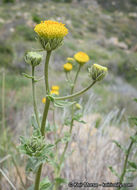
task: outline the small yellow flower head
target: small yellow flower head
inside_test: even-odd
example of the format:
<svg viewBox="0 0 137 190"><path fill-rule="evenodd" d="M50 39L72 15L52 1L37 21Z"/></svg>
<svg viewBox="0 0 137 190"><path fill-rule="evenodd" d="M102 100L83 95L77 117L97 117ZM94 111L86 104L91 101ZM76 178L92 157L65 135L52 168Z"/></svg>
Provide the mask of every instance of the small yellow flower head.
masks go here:
<svg viewBox="0 0 137 190"><path fill-rule="evenodd" d="M71 63L67 63L63 65L65 71L68 72L72 70L72 64Z"/></svg>
<svg viewBox="0 0 137 190"><path fill-rule="evenodd" d="M54 21L48 20L47 20L45 21L41 21L41 23L36 25L34 29L34 31L38 34L40 42L41 42L42 46L45 50L50 51L55 49L61 45L64 37L65 36L68 34L68 30L65 26L64 24Z"/></svg>
<svg viewBox="0 0 137 190"><path fill-rule="evenodd" d="M35 66L39 65L42 59L42 55L36 52L30 52L26 53L26 54L24 58L26 63L27 63L35 67Z"/></svg>
<svg viewBox="0 0 137 190"><path fill-rule="evenodd" d="M80 64L82 65L89 61L89 57L86 53L82 52L79 52L74 55L74 59Z"/></svg>
<svg viewBox="0 0 137 190"><path fill-rule="evenodd" d="M59 88L61 87L57 86L52 86L52 90L55 91L59 91Z"/></svg>
<svg viewBox="0 0 137 190"><path fill-rule="evenodd" d="M68 63L74 63L75 59L70 57L68 57L67 60Z"/></svg>
<svg viewBox="0 0 137 190"><path fill-rule="evenodd" d="M59 91L55 90L51 90L50 92L51 96L52 94L57 95L59 95Z"/></svg>
<svg viewBox="0 0 137 190"><path fill-rule="evenodd" d="M93 80L98 81L99 81L103 80L106 75L108 71L107 67L103 67L103 66L96 64L92 64L94 65L90 68L92 69L89 69L90 75L91 76Z"/></svg>
<svg viewBox="0 0 137 190"><path fill-rule="evenodd" d="M82 110L82 106L80 104L76 103L75 105L76 109L80 110L81 108Z"/></svg>
<svg viewBox="0 0 137 190"><path fill-rule="evenodd" d="M45 104L46 102L46 98L44 98L46 97L42 98L42 103Z"/></svg>

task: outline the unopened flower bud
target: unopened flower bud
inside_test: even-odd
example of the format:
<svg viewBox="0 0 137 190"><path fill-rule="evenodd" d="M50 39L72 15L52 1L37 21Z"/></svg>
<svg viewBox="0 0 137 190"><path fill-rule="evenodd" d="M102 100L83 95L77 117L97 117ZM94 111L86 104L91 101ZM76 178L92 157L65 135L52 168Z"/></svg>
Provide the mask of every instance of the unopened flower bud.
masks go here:
<svg viewBox="0 0 137 190"><path fill-rule="evenodd" d="M68 57L67 60L67 62L73 64L75 61L75 59L71 57Z"/></svg>
<svg viewBox="0 0 137 190"><path fill-rule="evenodd" d="M94 81L99 81L103 80L106 75L108 71L107 67L102 66L97 64L93 64L93 65L89 70L90 75Z"/></svg>
<svg viewBox="0 0 137 190"><path fill-rule="evenodd" d="M34 67L40 64L40 63L42 59L42 55L36 52L29 52L25 55L25 59L24 57L26 63L27 63L33 66Z"/></svg>
<svg viewBox="0 0 137 190"><path fill-rule="evenodd" d="M80 110L81 108L82 110L82 106L80 104L76 103L75 105L76 109Z"/></svg>

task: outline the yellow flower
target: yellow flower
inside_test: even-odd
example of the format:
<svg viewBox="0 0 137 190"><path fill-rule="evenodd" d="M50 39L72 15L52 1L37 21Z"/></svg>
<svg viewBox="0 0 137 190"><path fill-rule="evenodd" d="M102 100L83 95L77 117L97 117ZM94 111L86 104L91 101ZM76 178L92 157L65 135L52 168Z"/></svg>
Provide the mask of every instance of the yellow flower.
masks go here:
<svg viewBox="0 0 137 190"><path fill-rule="evenodd" d="M35 29L35 31L40 37L51 38L49 39L58 38L62 38L68 34L68 30L65 26L64 24L54 21L48 20L46 21L41 21L41 23L36 25L34 31Z"/></svg>
<svg viewBox="0 0 137 190"><path fill-rule="evenodd" d="M92 64L94 65L90 68L92 69L89 69L90 75L92 78L92 79L96 81L100 81L100 80L104 79L104 78L106 75L108 71L107 67L102 66L97 64Z"/></svg>
<svg viewBox="0 0 137 190"><path fill-rule="evenodd" d="M34 29L34 31L38 34L38 38L44 50L49 51L55 50L57 48L62 45L63 38L68 34L68 30L65 26L64 24L54 21L48 20L46 21L41 21L41 23L36 25Z"/></svg>
<svg viewBox="0 0 137 190"><path fill-rule="evenodd" d="M59 95L59 91L55 90L51 90L50 93L51 94Z"/></svg>
<svg viewBox="0 0 137 190"><path fill-rule="evenodd" d="M75 54L74 57L76 61L82 65L89 61L89 57L86 53L82 52L79 52Z"/></svg>
<svg viewBox="0 0 137 190"><path fill-rule="evenodd" d="M52 90L55 91L53 90L58 91L60 87L58 86L52 86Z"/></svg>
<svg viewBox="0 0 137 190"><path fill-rule="evenodd" d="M67 63L63 65L65 71L71 71L72 69L72 64L71 63Z"/></svg>
<svg viewBox="0 0 137 190"><path fill-rule="evenodd" d="M45 96L42 100L42 103L45 104L46 103L46 99Z"/></svg>

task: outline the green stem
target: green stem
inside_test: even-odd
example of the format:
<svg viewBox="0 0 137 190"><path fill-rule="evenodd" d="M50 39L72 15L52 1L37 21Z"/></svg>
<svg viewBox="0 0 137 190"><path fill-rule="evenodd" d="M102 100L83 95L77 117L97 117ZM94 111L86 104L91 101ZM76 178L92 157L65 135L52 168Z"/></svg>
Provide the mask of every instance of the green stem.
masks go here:
<svg viewBox="0 0 137 190"><path fill-rule="evenodd" d="M68 147L69 142L68 141L65 145L63 152L60 159L60 164L59 162L60 167L57 174L58 175L57 178L60 174L61 166L63 162L65 155L66 152ZM71 96L73 94L77 79L81 68L81 66L80 64L76 74L73 85L71 89ZM72 106L72 110L71 121L69 133L72 134L73 125L74 119L73 121L74 113L74 106ZM55 184L55 190L59 189L58 188L57 184Z"/></svg>
<svg viewBox="0 0 137 190"><path fill-rule="evenodd" d="M78 92L71 95L60 97L56 97L53 99L57 100L61 100L72 99L73 98L81 95L91 88L96 82L97 81L93 81L89 86Z"/></svg>
<svg viewBox="0 0 137 190"><path fill-rule="evenodd" d="M81 68L81 65L79 63L79 67L76 74L73 85L71 89L71 95L72 95L75 87L78 76Z"/></svg>
<svg viewBox="0 0 137 190"><path fill-rule="evenodd" d="M126 157L124 163L123 169L122 173L120 177L120 183L122 183L124 179L126 172L128 160L130 153L131 150L134 143L134 142L132 139L131 141L128 148L126 155ZM136 137L137 133L137 131L135 134ZM118 190L121 188L119 187L118 187Z"/></svg>
<svg viewBox="0 0 137 190"><path fill-rule="evenodd" d="M49 90L50 92L49 88L48 75L48 70L49 60L51 55L51 51L49 52L47 52L47 54L46 58L44 71L45 81L46 90L46 94L49 94ZM45 126L48 112L50 104L50 100L47 98L45 106L42 120L41 127L41 132L44 137L45 134Z"/></svg>
<svg viewBox="0 0 137 190"><path fill-rule="evenodd" d="M40 129L40 123L37 109L36 97L35 88L35 82L34 78L35 74L35 68L36 67L32 66L32 88L33 102L34 110L37 123Z"/></svg>
<svg viewBox="0 0 137 190"><path fill-rule="evenodd" d="M46 103L44 109L42 120L41 127L41 132L42 136L45 136L45 128L47 117L50 104L50 101L47 97ZM51 55L51 51L50 51L48 52L47 53L45 63L44 74L45 78L46 94L49 94L49 89L48 74L48 70L49 60ZM42 170L42 163L39 167L39 168L36 175L35 182L34 190L39 190L40 179Z"/></svg>

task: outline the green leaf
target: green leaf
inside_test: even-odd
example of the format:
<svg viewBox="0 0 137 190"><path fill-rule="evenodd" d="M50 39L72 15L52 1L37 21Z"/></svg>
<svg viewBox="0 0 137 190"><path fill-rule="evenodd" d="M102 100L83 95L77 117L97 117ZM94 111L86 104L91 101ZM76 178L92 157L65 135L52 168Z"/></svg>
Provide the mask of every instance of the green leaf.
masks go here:
<svg viewBox="0 0 137 190"><path fill-rule="evenodd" d="M49 189L52 185L48 178L46 178L40 182L40 190L49 190Z"/></svg>
<svg viewBox="0 0 137 190"><path fill-rule="evenodd" d="M75 101L73 102L66 101L60 100L54 100L54 106L62 108L64 107L71 106L76 103Z"/></svg>
<svg viewBox="0 0 137 190"><path fill-rule="evenodd" d="M50 125L50 124L47 119L45 130L47 132L53 132L54 130L54 129L53 125Z"/></svg>
<svg viewBox="0 0 137 190"><path fill-rule="evenodd" d="M55 145L56 145L60 142L61 142L62 139L60 138L56 140Z"/></svg>
<svg viewBox="0 0 137 190"><path fill-rule="evenodd" d="M81 120L81 118L83 115L79 113L77 114L75 114L73 118L73 120L74 120L80 123L86 124L87 123L83 120Z"/></svg>
<svg viewBox="0 0 137 190"><path fill-rule="evenodd" d="M46 96L50 101L54 102L55 97L52 95L48 95Z"/></svg>
<svg viewBox="0 0 137 190"><path fill-rule="evenodd" d="M128 161L129 164L132 168L137 169L137 166L135 162Z"/></svg>
<svg viewBox="0 0 137 190"><path fill-rule="evenodd" d="M127 169L126 172L136 172L136 169Z"/></svg>
<svg viewBox="0 0 137 190"><path fill-rule="evenodd" d="M71 122L70 118L65 118L64 123L64 125L69 126L70 126Z"/></svg>
<svg viewBox="0 0 137 190"><path fill-rule="evenodd" d="M68 181L64 178L55 178L55 181L58 185L62 184L66 184L67 182Z"/></svg>
<svg viewBox="0 0 137 190"><path fill-rule="evenodd" d="M135 143L137 143L137 135L133 136L131 136L130 139Z"/></svg>
<svg viewBox="0 0 137 190"><path fill-rule="evenodd" d="M65 143L70 141L71 135L69 132L65 132L64 135L63 139L62 137L62 142Z"/></svg>
<svg viewBox="0 0 137 190"><path fill-rule="evenodd" d="M31 118L31 123L34 129L38 129L39 128L37 123L35 115L32 115Z"/></svg>
<svg viewBox="0 0 137 190"><path fill-rule="evenodd" d="M119 144L120 143L115 140L111 141L116 144L118 148L122 149L121 150L127 154L127 150L125 148Z"/></svg>
<svg viewBox="0 0 137 190"><path fill-rule="evenodd" d="M136 126L137 124L137 117L129 117L129 119L133 121Z"/></svg>
<svg viewBox="0 0 137 190"><path fill-rule="evenodd" d="M137 102L137 98L132 99L136 102Z"/></svg>
<svg viewBox="0 0 137 190"><path fill-rule="evenodd" d="M109 166L109 168L112 173L119 178L120 178L119 174L115 171L115 168L114 170L112 166Z"/></svg>
<svg viewBox="0 0 137 190"><path fill-rule="evenodd" d="M23 76L30 79L34 79L34 77L25 73L22 73Z"/></svg>

